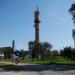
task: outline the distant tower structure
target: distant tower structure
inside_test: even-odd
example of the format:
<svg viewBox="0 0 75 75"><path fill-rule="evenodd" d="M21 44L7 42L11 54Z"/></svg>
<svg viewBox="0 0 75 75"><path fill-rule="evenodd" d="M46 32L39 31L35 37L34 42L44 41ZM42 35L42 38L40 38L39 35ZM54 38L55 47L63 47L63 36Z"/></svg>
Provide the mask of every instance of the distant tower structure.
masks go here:
<svg viewBox="0 0 75 75"><path fill-rule="evenodd" d="M74 21L74 26L75 24L75 4L74 2L71 6L71 8L69 10L70 14L71 12L73 23ZM72 34L74 41L74 49L75 47L75 29L72 30Z"/></svg>
<svg viewBox="0 0 75 75"><path fill-rule="evenodd" d="M40 14L39 16L40 13L38 9L38 5L37 7L37 11L36 9L34 13L35 18L34 23L35 23L34 28L35 26L35 43L39 43L39 35L40 23Z"/></svg>
<svg viewBox="0 0 75 75"><path fill-rule="evenodd" d="M74 41L74 49L75 47L75 29L72 30L72 34Z"/></svg>
<svg viewBox="0 0 75 75"><path fill-rule="evenodd" d="M13 40L12 43L12 48L14 52L15 43L15 40Z"/></svg>

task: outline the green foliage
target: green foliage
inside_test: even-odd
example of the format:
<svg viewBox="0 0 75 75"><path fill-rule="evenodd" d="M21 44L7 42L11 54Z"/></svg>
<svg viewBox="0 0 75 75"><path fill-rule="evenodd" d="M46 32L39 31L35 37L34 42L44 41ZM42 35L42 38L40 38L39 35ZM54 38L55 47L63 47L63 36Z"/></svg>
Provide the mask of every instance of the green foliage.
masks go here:
<svg viewBox="0 0 75 75"><path fill-rule="evenodd" d="M58 56L59 54L58 50L53 50L52 52L53 56Z"/></svg>
<svg viewBox="0 0 75 75"><path fill-rule="evenodd" d="M22 48L20 51L20 53L19 57L23 59L24 59L28 52L23 50Z"/></svg>
<svg viewBox="0 0 75 75"><path fill-rule="evenodd" d="M72 51L71 47L68 47L64 48L63 52L65 57L69 58L72 57Z"/></svg>
<svg viewBox="0 0 75 75"><path fill-rule="evenodd" d="M34 41L29 41L28 46L30 51L32 51L34 47L35 43Z"/></svg>
<svg viewBox="0 0 75 75"><path fill-rule="evenodd" d="M1 48L0 49L0 53L4 53L4 57L5 59L8 58L12 58L12 53L13 51L11 47L3 47Z"/></svg>
<svg viewBox="0 0 75 75"><path fill-rule="evenodd" d="M29 45L28 43L29 47L29 50L32 51L32 56L33 58L37 58L42 57L43 58L47 56L48 55L50 54L47 52L51 52L49 51L51 50L53 46L48 42L41 42L36 44L34 41L29 41Z"/></svg>
<svg viewBox="0 0 75 75"><path fill-rule="evenodd" d="M75 59L75 49L70 47L66 47L62 50L60 50L60 56L64 56L66 58L71 59Z"/></svg>
<svg viewBox="0 0 75 75"><path fill-rule="evenodd" d="M45 59L44 60L42 59L35 58L34 60L31 58L30 57L27 61L23 60L22 59L21 63L26 63L24 64L28 63L27 64L29 63L30 64L57 64L66 65L64 64L68 65L71 64L69 65L74 64L75 66L75 60L68 59L61 56L55 56L57 57L53 56L50 56Z"/></svg>

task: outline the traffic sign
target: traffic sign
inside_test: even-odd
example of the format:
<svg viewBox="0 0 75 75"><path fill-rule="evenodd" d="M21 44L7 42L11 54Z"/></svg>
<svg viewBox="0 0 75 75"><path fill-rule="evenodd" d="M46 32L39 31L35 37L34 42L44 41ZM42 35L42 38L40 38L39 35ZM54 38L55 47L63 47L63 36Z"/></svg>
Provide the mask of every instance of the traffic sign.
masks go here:
<svg viewBox="0 0 75 75"><path fill-rule="evenodd" d="M19 50L17 50L14 52L16 56L19 56L20 53Z"/></svg>

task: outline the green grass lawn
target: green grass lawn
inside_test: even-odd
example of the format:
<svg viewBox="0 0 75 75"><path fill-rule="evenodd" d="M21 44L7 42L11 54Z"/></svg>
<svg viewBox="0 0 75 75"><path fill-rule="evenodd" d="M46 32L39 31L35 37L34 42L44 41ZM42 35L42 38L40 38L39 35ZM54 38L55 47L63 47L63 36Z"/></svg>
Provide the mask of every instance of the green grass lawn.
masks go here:
<svg viewBox="0 0 75 75"><path fill-rule="evenodd" d="M20 61L20 63L29 64L37 64L50 65L52 64L57 65L75 65L75 60L66 59L66 58L60 56L54 57L55 56L51 56L47 58L42 60L43 59L35 59L33 62L32 58L30 58L26 61L24 60ZM7 70L11 70L18 71L22 69L23 68L18 65L18 67L16 64L12 64L12 63L11 64L7 63L1 63L1 60L0 62L0 68L6 69ZM2 61L6 62L4 61L8 62L12 62L11 61L13 59L9 59L5 60ZM15 62L14 61L14 63L15 63Z"/></svg>
<svg viewBox="0 0 75 75"><path fill-rule="evenodd" d="M58 64L75 64L75 60L71 60L63 57L57 57L56 62Z"/></svg>
<svg viewBox="0 0 75 75"><path fill-rule="evenodd" d="M67 64L65 65L70 64L75 64L75 60L66 59L66 58L58 56L56 57L51 57L53 56L50 57L43 60L41 59L36 59L33 61L30 57L30 59L26 61L24 60L23 60L19 63L24 63L29 64L27 63L32 64Z"/></svg>
<svg viewBox="0 0 75 75"><path fill-rule="evenodd" d="M34 59L30 58L27 60L20 60L20 63L31 64L74 64L75 66L75 60L66 59L66 58L59 56L50 56L50 57L43 59L38 59L32 60ZM6 62L12 62L12 60L13 59L7 59L2 61ZM13 62L14 63L15 63L15 59Z"/></svg>

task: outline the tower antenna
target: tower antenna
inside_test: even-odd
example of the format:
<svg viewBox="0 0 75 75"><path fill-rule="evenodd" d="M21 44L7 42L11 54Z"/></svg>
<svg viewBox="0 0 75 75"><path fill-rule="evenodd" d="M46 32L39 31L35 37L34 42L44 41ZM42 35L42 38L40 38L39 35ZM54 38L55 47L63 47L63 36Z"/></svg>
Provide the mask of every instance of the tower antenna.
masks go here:
<svg viewBox="0 0 75 75"><path fill-rule="evenodd" d="M38 3L37 5L37 12L38 10Z"/></svg>

